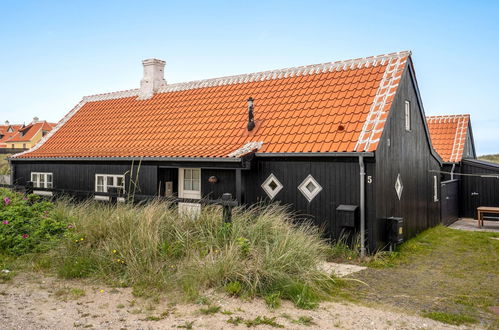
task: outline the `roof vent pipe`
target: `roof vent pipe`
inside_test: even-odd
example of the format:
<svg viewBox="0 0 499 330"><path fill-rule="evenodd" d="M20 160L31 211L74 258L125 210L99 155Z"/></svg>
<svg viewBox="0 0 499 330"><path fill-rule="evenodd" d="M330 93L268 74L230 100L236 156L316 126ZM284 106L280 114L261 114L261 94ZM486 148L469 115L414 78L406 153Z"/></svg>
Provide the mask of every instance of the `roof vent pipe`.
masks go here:
<svg viewBox="0 0 499 330"><path fill-rule="evenodd" d="M253 101L254 101L252 97L251 97L247 100L248 102L248 120L247 129L248 131L252 131L254 128L255 127L253 110L254 110L254 105Z"/></svg>

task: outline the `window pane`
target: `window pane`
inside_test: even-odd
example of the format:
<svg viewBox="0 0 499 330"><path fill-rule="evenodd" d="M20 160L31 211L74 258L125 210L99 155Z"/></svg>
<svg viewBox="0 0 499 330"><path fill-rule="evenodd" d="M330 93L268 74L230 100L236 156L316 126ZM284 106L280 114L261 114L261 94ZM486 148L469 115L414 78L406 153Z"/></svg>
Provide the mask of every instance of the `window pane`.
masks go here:
<svg viewBox="0 0 499 330"><path fill-rule="evenodd" d="M193 174L193 178L195 179L199 179L200 177L200 170L192 170Z"/></svg>
<svg viewBox="0 0 499 330"><path fill-rule="evenodd" d="M184 179L184 190L192 190L192 181L187 179Z"/></svg>
<svg viewBox="0 0 499 330"><path fill-rule="evenodd" d="M39 176L40 187L43 187L44 185L45 179L45 175L41 174Z"/></svg>
<svg viewBox="0 0 499 330"><path fill-rule="evenodd" d="M107 186L113 186L114 184L114 177L110 176L107 176L106 182L107 180Z"/></svg>
<svg viewBox="0 0 499 330"><path fill-rule="evenodd" d="M124 186L123 177L117 177L117 186L119 187L123 187L124 189Z"/></svg>
<svg viewBox="0 0 499 330"><path fill-rule="evenodd" d="M32 177L31 180L34 184L35 187L37 184L38 178L38 174L34 173L32 173Z"/></svg>
<svg viewBox="0 0 499 330"><path fill-rule="evenodd" d="M97 176L97 185L103 185L104 181L103 183L103 176Z"/></svg>
<svg viewBox="0 0 499 330"><path fill-rule="evenodd" d="M199 191L200 189L200 181L198 180L193 180L193 186L192 190Z"/></svg>
<svg viewBox="0 0 499 330"><path fill-rule="evenodd" d="M184 179L191 179L192 177L192 170L190 169L185 169L184 172Z"/></svg>
<svg viewBox="0 0 499 330"><path fill-rule="evenodd" d="M53 187L52 182L47 182L46 184L46 188L52 188Z"/></svg>
<svg viewBox="0 0 499 330"><path fill-rule="evenodd" d="M97 185L97 187L96 191L99 192L103 192L104 190L102 185Z"/></svg>
<svg viewBox="0 0 499 330"><path fill-rule="evenodd" d="M52 174L48 173L50 174L47 174L47 181L46 179L47 183L52 183L53 181Z"/></svg>

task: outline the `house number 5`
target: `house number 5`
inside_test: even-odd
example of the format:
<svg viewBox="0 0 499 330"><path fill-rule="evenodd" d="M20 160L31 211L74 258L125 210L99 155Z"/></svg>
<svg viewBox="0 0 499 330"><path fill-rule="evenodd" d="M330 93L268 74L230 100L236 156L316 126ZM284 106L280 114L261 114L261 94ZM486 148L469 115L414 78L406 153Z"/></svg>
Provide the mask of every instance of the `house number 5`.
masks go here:
<svg viewBox="0 0 499 330"><path fill-rule="evenodd" d="M372 182L372 176L367 176L367 181L370 185Z"/></svg>

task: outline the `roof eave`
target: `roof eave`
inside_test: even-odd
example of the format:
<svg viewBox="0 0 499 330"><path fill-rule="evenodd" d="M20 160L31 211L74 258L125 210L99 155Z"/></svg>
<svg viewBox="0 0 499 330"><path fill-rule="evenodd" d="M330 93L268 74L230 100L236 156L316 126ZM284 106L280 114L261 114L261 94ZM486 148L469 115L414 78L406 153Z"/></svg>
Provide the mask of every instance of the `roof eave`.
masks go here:
<svg viewBox="0 0 499 330"><path fill-rule="evenodd" d="M35 157L23 158L11 157L10 160L15 161L172 161L195 162L242 162L242 158L226 157L158 157Z"/></svg>
<svg viewBox="0 0 499 330"><path fill-rule="evenodd" d="M360 156L367 157L374 157L374 152L306 152L284 153L258 153L254 153L256 157L356 157Z"/></svg>

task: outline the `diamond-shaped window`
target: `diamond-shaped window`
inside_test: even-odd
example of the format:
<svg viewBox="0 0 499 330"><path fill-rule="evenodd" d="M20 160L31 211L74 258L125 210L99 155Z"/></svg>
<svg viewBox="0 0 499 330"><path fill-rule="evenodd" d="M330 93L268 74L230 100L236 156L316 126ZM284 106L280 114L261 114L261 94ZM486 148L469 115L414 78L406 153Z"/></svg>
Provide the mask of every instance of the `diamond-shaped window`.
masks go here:
<svg viewBox="0 0 499 330"><path fill-rule="evenodd" d="M402 180L400 174L398 174L395 185L395 189L398 197L400 201L402 195L403 189L403 185Z"/></svg>
<svg viewBox="0 0 499 330"><path fill-rule="evenodd" d="M275 176L274 174L271 174L264 182L261 186L264 191L265 191L270 198L271 199L273 199L283 187L283 186Z"/></svg>
<svg viewBox="0 0 499 330"><path fill-rule="evenodd" d="M305 179L298 187L298 188L308 201L311 202L319 193L322 189L321 185L315 180L312 175L308 175Z"/></svg>

